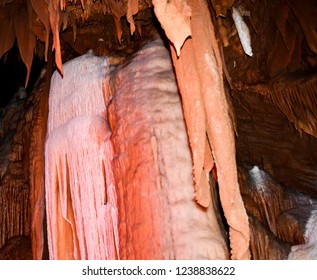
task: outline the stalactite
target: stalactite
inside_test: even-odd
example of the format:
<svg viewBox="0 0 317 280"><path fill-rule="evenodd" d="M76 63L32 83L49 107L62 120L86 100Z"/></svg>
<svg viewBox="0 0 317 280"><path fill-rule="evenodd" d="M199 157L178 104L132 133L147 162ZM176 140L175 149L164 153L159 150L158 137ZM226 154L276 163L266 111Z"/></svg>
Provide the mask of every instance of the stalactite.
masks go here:
<svg viewBox="0 0 317 280"><path fill-rule="evenodd" d="M15 33L14 29L13 18L11 15L11 13L12 15L14 10L11 8L11 12L10 16L6 16L5 13L8 8L4 9L4 8L0 10L0 18L7 18L7 20L5 20L1 21L0 30L0 57L12 48L15 38Z"/></svg>
<svg viewBox="0 0 317 280"><path fill-rule="evenodd" d="M127 14L126 14L128 22L130 23L130 29L131 35L133 35L135 31L135 25L133 17L137 13L139 9L138 4L138 0L128 0L127 9Z"/></svg>
<svg viewBox="0 0 317 280"><path fill-rule="evenodd" d="M191 10L189 6L186 1L180 0L165 1L159 0L153 0L154 10L156 15L165 31L165 32L172 43L178 56L180 55L180 51L186 39L191 35L190 24Z"/></svg>
<svg viewBox="0 0 317 280"><path fill-rule="evenodd" d="M14 20L15 33L17 38L17 42L18 44L21 57L27 69L27 74L25 83L25 87L27 87L33 60L33 54L36 43L36 37L34 33L32 31L29 26L27 7L25 5L19 12L15 17Z"/></svg>
<svg viewBox="0 0 317 280"><path fill-rule="evenodd" d="M201 123L206 122L206 132L212 149L212 153L217 167L217 175L220 188L220 197L224 212L230 228L230 243L232 250L232 259L242 259L249 258L249 231L248 220L241 196L238 183L235 156L234 134L228 112L229 110L224 91L222 77L222 65L212 23L206 2L198 0L199 1L187 1L191 10L191 19L190 23L192 38L186 41L183 50L185 50L187 44L189 49L187 53L182 51L178 59L174 50L173 62L175 66L178 82L183 100L184 113L189 135L189 139L194 136L190 134L193 129L190 125L197 126ZM206 118L198 118L194 121L191 119L194 117L186 112L187 108L191 108L197 105L189 102L188 94L201 96ZM185 79L182 75L189 69L195 71L199 81L195 78ZM193 155L194 169L196 188L202 188L199 183L200 176L196 177L195 169L201 167L196 165L195 159ZM169 28L174 28L169 25L162 26L169 37ZM163 15L157 15L159 20L169 20ZM192 155L197 152L191 143ZM202 157L199 162L205 162ZM168 38L173 42L173 37ZM198 172L206 172L203 169Z"/></svg>
<svg viewBox="0 0 317 280"><path fill-rule="evenodd" d="M114 15L113 18L115 26L116 33L119 44L121 44L122 36L123 33L122 29L122 25L120 19L117 19Z"/></svg>
<svg viewBox="0 0 317 280"><path fill-rule="evenodd" d="M250 33L248 27L244 21L242 16L240 12L237 8L233 6L232 9L232 15L235 25L237 29L240 40L241 43L244 51L248 56L253 56L253 54L251 44L251 40Z"/></svg>
<svg viewBox="0 0 317 280"><path fill-rule="evenodd" d="M206 137L206 114L204 109L198 74L197 71L196 65L192 63L195 59L192 50L192 42L188 41L183 47L182 52L182 56L189 58L186 62L181 59L183 58L177 59L173 52L172 53L174 64L176 68L176 73L178 80L191 81L191 87L186 87L184 83L179 83L180 92L181 92L183 100L183 109L186 122L189 141L192 152L193 170L193 174L195 190L195 197L198 203L203 204L204 208L209 206L202 202L203 200L199 193L205 193L201 189L200 181L202 176L206 176L206 171L203 170L204 164L204 158L206 153L205 149L208 148ZM192 62L189 65L188 61L190 61Z"/></svg>
<svg viewBox="0 0 317 280"><path fill-rule="evenodd" d="M48 5L48 9L50 25L52 30L53 37L53 41L52 50L55 50L55 58L56 64L60 72L63 73L62 65L61 50L59 33L61 25L61 13L58 1L49 1Z"/></svg>
<svg viewBox="0 0 317 280"><path fill-rule="evenodd" d="M48 4L46 0L30 0L32 7L36 13L41 22L45 28L45 53L45 60L49 59L48 58L49 38L50 33L51 29L50 24L48 10Z"/></svg>
<svg viewBox="0 0 317 280"><path fill-rule="evenodd" d="M231 253L233 259L249 259L249 240L250 236L249 229L248 220L241 196L237 176L237 170L235 158L235 142L232 124L229 115L229 111L224 90L222 72L222 65L219 51L211 19L205 1L191 1L190 5L192 9L192 20L191 25L193 36L193 44L196 62L199 73L207 122L207 133L211 146L217 169L217 174L219 185L220 199L229 227ZM205 13L200 12L205 10ZM206 38L205 40L200 38Z"/></svg>

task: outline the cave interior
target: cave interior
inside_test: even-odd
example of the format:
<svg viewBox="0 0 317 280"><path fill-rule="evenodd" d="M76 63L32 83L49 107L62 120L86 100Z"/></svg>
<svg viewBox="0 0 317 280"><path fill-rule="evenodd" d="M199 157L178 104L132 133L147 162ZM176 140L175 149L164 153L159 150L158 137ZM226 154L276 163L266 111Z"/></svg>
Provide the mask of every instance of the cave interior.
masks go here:
<svg viewBox="0 0 317 280"><path fill-rule="evenodd" d="M0 259L49 259L43 189L33 189L40 184L44 189L43 173L44 151L50 82L54 70L63 75L64 68L61 64L91 52L98 57L111 56L116 64L132 57L158 33L163 39L165 45L174 61L186 53L188 43L196 37L203 49L206 38L195 29L189 35L180 27L195 19L207 15L214 29L215 43L221 63L222 85L228 105L228 111L235 140L235 157L240 192L249 222L249 250L251 259L317 258L317 241L312 222L317 212L317 2L309 0L183 0L161 1L141 0L86 0L76 1L54 0L0 0L0 234ZM222 224L221 229L229 245L228 225L219 200L217 161L209 175L214 185L213 194L217 216ZM162 16L158 10L160 3L175 5ZM179 67L174 62L174 71L180 85ZM187 3L192 8L192 17L186 14ZM32 151L34 146L42 147L38 154ZM42 240L34 233L42 232ZM38 171L32 175L32 168Z"/></svg>

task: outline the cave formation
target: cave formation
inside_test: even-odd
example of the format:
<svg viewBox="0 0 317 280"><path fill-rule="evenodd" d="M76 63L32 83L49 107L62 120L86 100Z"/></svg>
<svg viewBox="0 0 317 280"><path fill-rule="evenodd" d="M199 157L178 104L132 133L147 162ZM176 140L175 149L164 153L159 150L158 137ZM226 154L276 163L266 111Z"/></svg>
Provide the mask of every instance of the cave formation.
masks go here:
<svg viewBox="0 0 317 280"><path fill-rule="evenodd" d="M0 259L294 259L317 259L315 235L317 195L317 121L317 75L317 6L313 1L287 0L262 1L258 0L210 0L166 1L120 0L67 2L58 0L0 0L0 72L1 76L0 147Z"/></svg>

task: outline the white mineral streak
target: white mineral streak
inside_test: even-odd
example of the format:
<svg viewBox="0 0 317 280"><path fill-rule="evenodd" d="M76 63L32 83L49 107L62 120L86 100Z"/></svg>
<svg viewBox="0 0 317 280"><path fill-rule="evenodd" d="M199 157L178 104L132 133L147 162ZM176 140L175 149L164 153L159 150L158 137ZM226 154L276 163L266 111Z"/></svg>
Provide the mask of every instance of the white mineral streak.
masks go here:
<svg viewBox="0 0 317 280"><path fill-rule="evenodd" d="M254 166L249 172L250 176L253 181L254 184L258 191L263 192L265 191L265 183L262 176L263 176L261 171L260 170L258 166Z"/></svg>
<svg viewBox="0 0 317 280"><path fill-rule="evenodd" d="M110 166L113 155L112 147L109 139L110 133L105 117L105 107L102 86L103 76L108 69L106 58L98 58L91 55L84 55L64 65L64 79L56 71L52 78L49 102L48 133L45 154L45 172L49 251L51 259L115 259L118 255L117 213L116 198L112 170Z"/></svg>
<svg viewBox="0 0 317 280"><path fill-rule="evenodd" d="M276 217L278 216L277 209L271 205L276 205L279 203L278 198L278 194L270 189L269 185L271 184L269 176L257 166L254 166L249 172L251 186L255 189L258 198L257 203L259 206L260 211L266 219L268 223L270 229L275 235L277 232Z"/></svg>
<svg viewBox="0 0 317 280"><path fill-rule="evenodd" d="M232 9L232 16L236 27L238 32L238 35L240 39L244 52L249 56L253 56L252 48L251 43L251 39L249 29L245 22L244 22L243 18L240 13L240 12L237 8L233 6Z"/></svg>
<svg viewBox="0 0 317 280"><path fill-rule="evenodd" d="M316 236L317 230L317 210L313 210L309 219L306 225L305 233L304 237L305 239L305 243L303 244L292 246L291 251L288 257L288 259L293 260L316 260L317 258L317 234Z"/></svg>

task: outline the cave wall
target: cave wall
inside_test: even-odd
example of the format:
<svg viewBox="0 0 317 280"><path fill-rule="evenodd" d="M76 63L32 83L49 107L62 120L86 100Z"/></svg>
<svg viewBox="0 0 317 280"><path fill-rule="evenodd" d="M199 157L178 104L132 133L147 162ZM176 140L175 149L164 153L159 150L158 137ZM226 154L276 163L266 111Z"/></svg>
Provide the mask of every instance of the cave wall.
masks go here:
<svg viewBox="0 0 317 280"><path fill-rule="evenodd" d="M18 91L5 109L1 118L1 135L0 139L1 159L0 199L1 227L0 236L1 234L1 247L8 243L12 251L19 247L30 249L30 244L31 226L33 214L32 199L30 199L31 194L29 164L33 154L30 154L30 148L33 144L38 145L38 139L32 139L31 135L33 135L34 129L34 120L38 114L39 101L43 95L44 81L43 79L36 84L36 88L30 96L20 95ZM21 249L20 253L13 253L18 258L31 258L32 254ZM9 249L6 254L6 258L11 258ZM40 172L35 175L40 177Z"/></svg>
<svg viewBox="0 0 317 280"><path fill-rule="evenodd" d="M30 143L29 134L29 130L31 126L29 117L22 114L25 109L24 99L20 100L13 100L6 108L4 112L4 116L1 120L1 137L0 148L1 154L0 162L1 166L0 183L0 211L1 215L0 248L4 245L8 239L17 236L30 236L30 230L29 194L30 191L28 180L29 173L27 168L28 156L28 150Z"/></svg>
<svg viewBox="0 0 317 280"><path fill-rule="evenodd" d="M238 126L238 135L236 143L237 147L237 157L245 164L251 166L256 165L269 174L278 181L300 192L316 197L316 191L315 187L317 182L316 172L317 164L317 156L316 152L317 142L316 138L305 133L299 133L295 127L275 105L268 101L265 97L253 92L242 92L238 91L233 93L234 106L237 118Z"/></svg>

